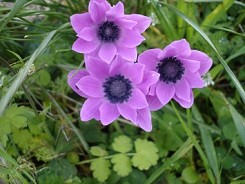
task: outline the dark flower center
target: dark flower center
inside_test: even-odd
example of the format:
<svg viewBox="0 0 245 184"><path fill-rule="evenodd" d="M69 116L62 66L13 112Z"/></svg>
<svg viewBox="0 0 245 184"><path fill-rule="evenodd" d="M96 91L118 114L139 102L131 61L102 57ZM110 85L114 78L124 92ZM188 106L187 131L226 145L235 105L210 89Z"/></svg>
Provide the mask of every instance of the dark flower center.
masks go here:
<svg viewBox="0 0 245 184"><path fill-rule="evenodd" d="M107 21L105 22L99 27L98 32L98 36L101 41L108 42L114 42L114 41L118 40L120 32L120 31L119 27L113 22L111 21Z"/></svg>
<svg viewBox="0 0 245 184"><path fill-rule="evenodd" d="M160 81L166 82L167 83L171 83L169 82L175 83L182 78L182 77L184 73L185 69L182 63L175 57L169 57L164 59L159 62L156 68L158 72L160 75Z"/></svg>
<svg viewBox="0 0 245 184"><path fill-rule="evenodd" d="M103 85L104 89L105 97L112 103L122 103L128 101L128 100L131 96L132 90L132 83L130 80L119 74L120 75L117 75L107 78Z"/></svg>

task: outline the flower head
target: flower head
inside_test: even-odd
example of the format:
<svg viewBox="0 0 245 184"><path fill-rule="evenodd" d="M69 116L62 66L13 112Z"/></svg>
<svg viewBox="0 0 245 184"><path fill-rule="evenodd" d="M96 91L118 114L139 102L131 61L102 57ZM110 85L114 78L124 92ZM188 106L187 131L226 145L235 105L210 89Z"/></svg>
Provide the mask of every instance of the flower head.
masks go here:
<svg viewBox="0 0 245 184"><path fill-rule="evenodd" d="M172 98L179 103L182 107L186 108L190 108L192 106L194 99L192 88L203 88L205 85L203 79L200 77L203 75L209 70L212 64L212 59L208 57L205 53L195 50L191 50L189 43L184 39L175 41L170 44L162 50L160 49L151 49L144 52L140 55L138 60L140 64L145 64L146 70L151 71L157 71L160 75L158 82L154 84L151 88L147 98L150 110L156 110L160 109L163 105L167 104Z"/></svg>
<svg viewBox="0 0 245 184"><path fill-rule="evenodd" d="M130 120L134 124L140 127L146 131L150 131L152 127L151 122L151 117L146 98L146 94L148 93L150 86L158 80L159 76L156 72L150 71L145 71L145 67L143 64L126 62L125 60L118 56L110 65L100 59L93 57L87 58L86 65L86 70L71 71L68 76L68 83L74 91L83 97L87 98L81 109L80 116L82 121L87 121L94 118L101 121L103 125L107 125L113 122L121 115L126 119Z"/></svg>
<svg viewBox="0 0 245 184"><path fill-rule="evenodd" d="M92 56L98 57L105 62L110 63L115 57L117 55L121 56L124 59L130 61L135 61L137 57L137 52L136 48L145 38L140 34L148 28L151 22L151 19L145 16L136 14L126 15L124 13L124 7L123 3L119 2L114 6L111 6L107 1L103 0L91 0L89 4L89 12L80 14L75 14L70 17L71 23L73 28L77 34L78 39L74 43L72 47L73 50L80 53L84 53L85 57Z"/></svg>

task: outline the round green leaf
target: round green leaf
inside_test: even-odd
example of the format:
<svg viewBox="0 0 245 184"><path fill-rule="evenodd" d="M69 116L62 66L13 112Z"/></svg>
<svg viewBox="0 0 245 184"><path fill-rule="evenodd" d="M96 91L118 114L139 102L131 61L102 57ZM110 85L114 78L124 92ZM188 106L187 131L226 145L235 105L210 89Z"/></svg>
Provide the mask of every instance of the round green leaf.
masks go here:
<svg viewBox="0 0 245 184"><path fill-rule="evenodd" d="M90 167L93 172L94 179L95 178L99 180L97 181L103 182L108 179L109 176L111 172L110 167L111 165L109 161L102 158L99 158L91 162L91 167Z"/></svg>
<svg viewBox="0 0 245 184"><path fill-rule="evenodd" d="M108 154L108 152L102 148L98 146L94 146L92 147L91 147L90 151L93 156L104 157L102 156L107 156Z"/></svg>
<svg viewBox="0 0 245 184"><path fill-rule="evenodd" d="M196 172L193 168L194 167L186 167L182 172L182 176L183 180L187 182L188 183L196 183L199 179L199 178Z"/></svg>
<svg viewBox="0 0 245 184"><path fill-rule="evenodd" d="M126 176L130 173L132 172L132 164L130 158L124 154L118 154L114 156L111 160L112 163L114 163L113 170L120 176Z"/></svg>
<svg viewBox="0 0 245 184"><path fill-rule="evenodd" d="M114 139L114 141L112 145L113 150L114 150L121 153L125 153L129 152L132 148L133 147L131 141L132 140L128 137L124 135L121 135Z"/></svg>

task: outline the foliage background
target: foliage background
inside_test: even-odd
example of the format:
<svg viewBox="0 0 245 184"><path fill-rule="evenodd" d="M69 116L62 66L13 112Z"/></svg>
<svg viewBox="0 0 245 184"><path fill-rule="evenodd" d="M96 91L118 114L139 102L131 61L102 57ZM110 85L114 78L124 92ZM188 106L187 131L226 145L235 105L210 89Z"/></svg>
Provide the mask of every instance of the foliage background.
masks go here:
<svg viewBox="0 0 245 184"><path fill-rule="evenodd" d="M174 40L184 38L190 42L192 48L200 50L212 57L214 63L210 73L215 85L210 85L206 88L195 90L195 105L186 111L173 102L157 112L152 113L153 123L153 131L149 133L144 132L139 129L127 124L125 120L121 119L106 127L95 121L84 123L79 120L79 110L84 100L73 93L67 84L67 75L69 71L78 67L82 68L83 56L72 51L71 46L76 36L69 23L69 17L73 14L87 11L88 0L44 0L17 0L0 2L0 183L38 183L42 184L79 183L91 184L100 182L112 184L117 183L168 183L172 184L195 183L224 183L241 184L245 183L245 124L244 120L245 108L245 95L243 87L245 83L245 23L245 5L242 1L226 0L178 0L123 0L127 14L138 13L153 17L153 24L144 34L146 40L138 49L139 54L149 48L162 48ZM116 4L118 0L111 0L110 3Z"/></svg>

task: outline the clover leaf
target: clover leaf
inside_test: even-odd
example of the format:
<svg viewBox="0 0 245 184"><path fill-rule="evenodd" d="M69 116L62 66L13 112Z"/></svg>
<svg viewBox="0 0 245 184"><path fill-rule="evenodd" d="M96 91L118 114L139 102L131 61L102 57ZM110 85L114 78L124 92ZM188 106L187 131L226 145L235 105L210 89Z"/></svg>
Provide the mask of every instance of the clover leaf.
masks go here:
<svg viewBox="0 0 245 184"><path fill-rule="evenodd" d="M124 135L121 135L114 139L114 141L112 145L113 150L114 150L121 153L126 153L131 150L133 146L131 142L131 139L128 137Z"/></svg>
<svg viewBox="0 0 245 184"><path fill-rule="evenodd" d="M93 172L93 177L98 179L98 181L103 182L108 178L111 172L110 167L111 166L110 161L106 160L102 158L98 158L91 162L91 164L90 168Z"/></svg>
<svg viewBox="0 0 245 184"><path fill-rule="evenodd" d="M157 153L158 153L158 150L156 146L153 142L146 140L138 139L135 141L135 145L136 153L132 158L133 166L137 167L141 170L146 170L150 167L156 164L159 157Z"/></svg>
<svg viewBox="0 0 245 184"><path fill-rule="evenodd" d="M111 160L112 163L114 163L113 170L116 171L119 176L127 176L131 171L132 173L132 164L130 158L124 154L118 154L114 156Z"/></svg>

